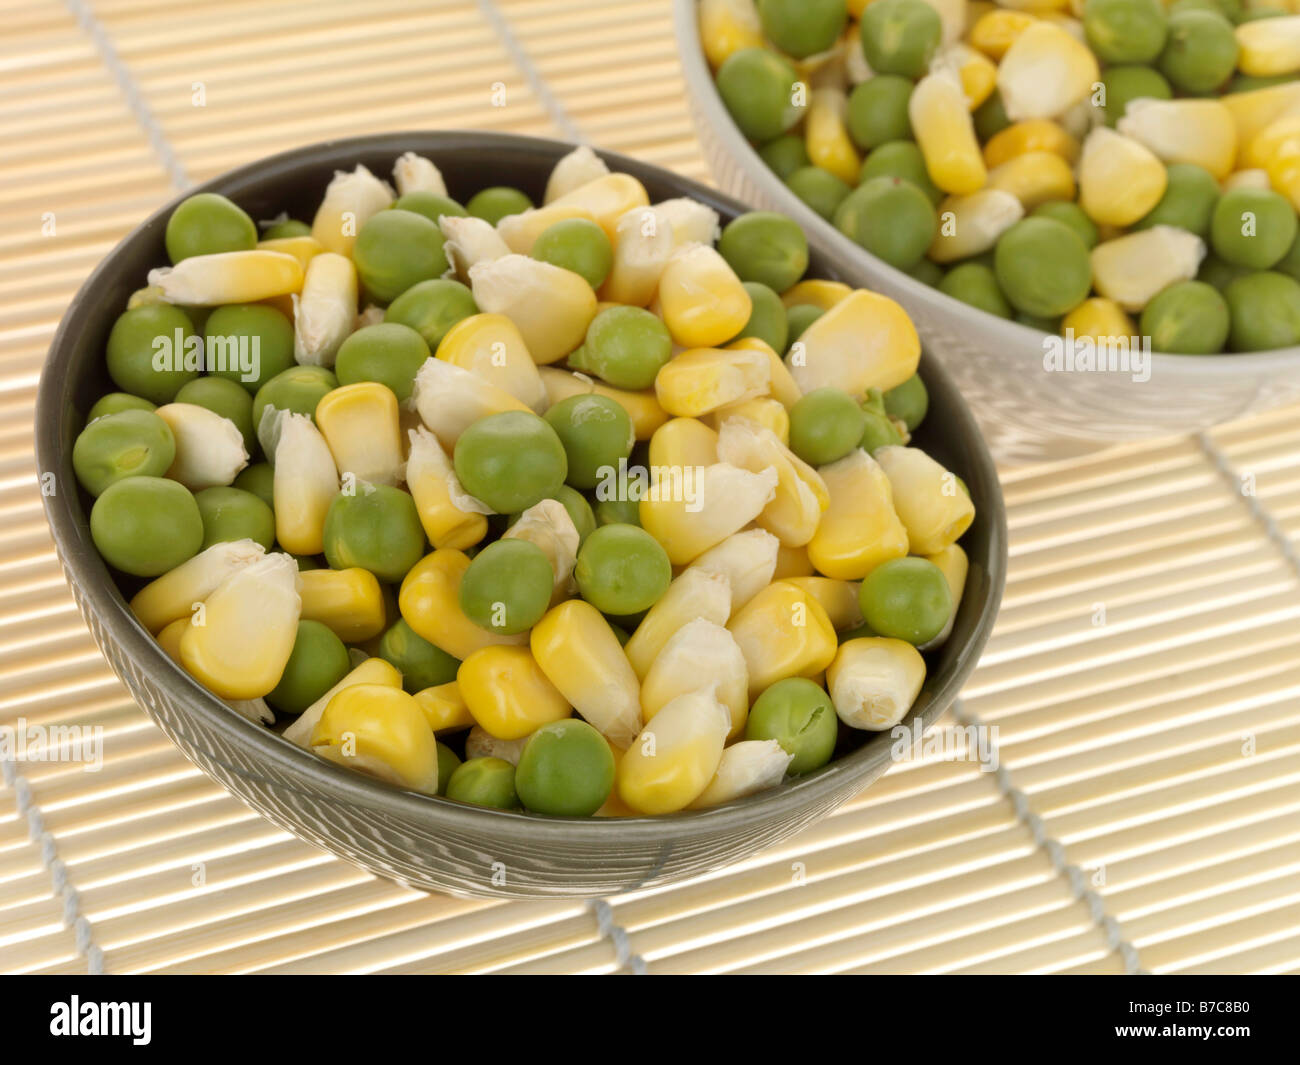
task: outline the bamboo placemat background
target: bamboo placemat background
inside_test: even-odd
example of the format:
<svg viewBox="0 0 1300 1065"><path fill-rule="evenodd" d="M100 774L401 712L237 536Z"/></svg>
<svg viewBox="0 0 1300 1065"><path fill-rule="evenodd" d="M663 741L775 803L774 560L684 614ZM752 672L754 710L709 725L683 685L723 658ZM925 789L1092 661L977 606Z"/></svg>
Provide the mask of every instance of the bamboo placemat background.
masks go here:
<svg viewBox="0 0 1300 1065"><path fill-rule="evenodd" d="M7 763L0 787L0 970L22 972L773 972L1283 972L1300 970L1300 573L1300 419L1295 408L1231 425L1205 436L1123 447L1070 463L1005 473L1013 558L1003 612L958 722L997 726L1001 773L937 750L895 769L833 817L752 861L694 882L595 903L483 903L420 894L376 879L275 829L196 771L137 709L98 653L68 594L43 521L32 453L32 407L41 363L58 318L83 277L132 225L184 184L301 143L383 129L466 127L586 139L707 180L687 116L666 0L450 0L278 3L220 0L181 5L152 0L0 0L0 144L0 665L0 723L102 726L105 764L97 773L70 762Z"/></svg>

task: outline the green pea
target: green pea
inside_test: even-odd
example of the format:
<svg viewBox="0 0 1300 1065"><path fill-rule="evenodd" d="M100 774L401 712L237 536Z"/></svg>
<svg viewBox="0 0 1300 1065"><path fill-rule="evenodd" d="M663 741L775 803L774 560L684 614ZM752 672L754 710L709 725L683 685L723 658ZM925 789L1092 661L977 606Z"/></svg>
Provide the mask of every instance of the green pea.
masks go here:
<svg viewBox="0 0 1300 1065"><path fill-rule="evenodd" d="M199 376L199 368L186 369L186 352L197 344L193 322L180 308L167 304L147 304L126 311L118 317L109 335L106 357L108 373L118 388L158 405L172 402L181 386Z"/></svg>
<svg viewBox="0 0 1300 1065"><path fill-rule="evenodd" d="M246 449L250 455L255 454L259 445L252 421L253 397L237 382L225 377L205 376L188 383L177 392L174 402L187 403L206 408L230 420L240 432Z"/></svg>
<svg viewBox="0 0 1300 1065"><path fill-rule="evenodd" d="M466 491L499 514L512 514L525 510L541 500L552 497L567 479L567 459L563 444L549 423L531 412L509 411L478 418L461 436L455 445L453 462L456 473Z"/></svg>
<svg viewBox="0 0 1300 1065"><path fill-rule="evenodd" d="M591 505L581 493L568 485L563 485L553 497L564 506L578 533L580 545L596 527L596 520Z"/></svg>
<svg viewBox="0 0 1300 1065"><path fill-rule="evenodd" d="M1192 94L1208 93L1218 88L1231 76L1236 66L1238 47L1232 24L1220 14L1197 10L1183 10L1169 16L1167 42L1159 57L1159 69L1175 87Z"/></svg>
<svg viewBox="0 0 1300 1065"><path fill-rule="evenodd" d="M865 428L865 413L849 394L838 388L829 386L806 393L790 409L789 448L801 459L813 466L826 465L846 456L858 446Z"/></svg>
<svg viewBox="0 0 1300 1065"><path fill-rule="evenodd" d="M1145 229L1155 225L1173 225L1203 237L1208 237L1212 218L1220 193L1219 184L1213 176L1202 167L1186 163L1171 163L1167 168L1168 179L1166 189L1160 200L1152 210L1134 225L1134 229Z"/></svg>
<svg viewBox="0 0 1300 1065"><path fill-rule="evenodd" d="M930 179L922 153L917 144L911 141L889 141L874 149L864 160L859 176L859 187L875 178L882 177L894 177L910 183L922 191L930 202L937 205L945 195Z"/></svg>
<svg viewBox="0 0 1300 1065"><path fill-rule="evenodd" d="M909 104L914 85L911 79L894 74L878 74L856 86L848 98L847 128L851 138L862 150L871 150L886 142L914 139L909 114Z"/></svg>
<svg viewBox="0 0 1300 1065"><path fill-rule="evenodd" d="M599 225L589 219L569 218L550 225L539 235L530 252L532 258L569 270L584 278L594 289L598 289L608 276L613 264L613 250L611 242Z"/></svg>
<svg viewBox="0 0 1300 1065"><path fill-rule="evenodd" d="M1068 226L1078 235L1088 249L1095 247L1099 239L1099 234L1096 226L1078 204L1068 201L1047 201L1038 205L1030 212L1031 216L1052 218Z"/></svg>
<svg viewBox="0 0 1300 1065"><path fill-rule="evenodd" d="M614 784L615 768L613 753L604 737L591 725L577 718L569 718L542 726L527 740L516 769L515 784L518 796L526 808L537 813L565 816L591 816L607 801Z"/></svg>
<svg viewBox="0 0 1300 1065"><path fill-rule="evenodd" d="M847 24L847 11L845 0L759 0L758 8L764 35L784 53L797 58L803 58L827 51L835 44Z"/></svg>
<svg viewBox="0 0 1300 1065"><path fill-rule="evenodd" d="M838 735L838 718L829 695L820 685L806 678L794 677L781 680L764 690L754 702L746 722L745 739L750 740L776 740L792 758L787 772L793 775L804 774L820 768L830 760Z"/></svg>
<svg viewBox="0 0 1300 1065"><path fill-rule="evenodd" d="M421 282L408 289L390 304L385 313L385 322L406 325L420 334L431 352L435 352L445 335L458 322L480 312L469 288L460 282L450 279L436 279Z"/></svg>
<svg viewBox="0 0 1300 1065"><path fill-rule="evenodd" d="M620 404L604 396L593 394L570 396L548 409L544 417L558 436L565 450L567 462L567 483L579 489L590 489L596 486L604 470L617 469L619 461L629 456L636 437L628 414Z"/></svg>
<svg viewBox="0 0 1300 1065"><path fill-rule="evenodd" d="M156 405L143 398L123 392L110 392L99 398L92 406L86 417L86 424L99 418L129 410L156 411Z"/></svg>
<svg viewBox="0 0 1300 1065"><path fill-rule="evenodd" d="M340 493L334 497L327 512L323 530L324 554L331 568L338 570L354 567L366 569L383 582L398 583L425 553L426 539L415 505L409 493L392 486L358 483L354 494Z"/></svg>
<svg viewBox="0 0 1300 1065"><path fill-rule="evenodd" d="M872 412L873 411L882 414L886 413L884 397L884 391L877 387L870 387L861 402L861 405L864 411Z"/></svg>
<svg viewBox="0 0 1300 1065"><path fill-rule="evenodd" d="M797 342L810 325L825 313L823 309L811 304L797 304L787 308L788 333L787 348Z"/></svg>
<svg viewBox="0 0 1300 1065"><path fill-rule="evenodd" d="M378 655L402 673L404 690L413 693L454 681L460 664L458 660L417 634L404 619L400 619L380 636L377 651Z"/></svg>
<svg viewBox="0 0 1300 1065"><path fill-rule="evenodd" d="M400 196L392 205L394 209L403 210L422 215L436 224L442 216L464 217L468 215L466 208L448 196L438 194L428 190L414 190Z"/></svg>
<svg viewBox="0 0 1300 1065"><path fill-rule="evenodd" d="M171 430L163 419L151 411L129 409L97 418L79 434L74 444L72 457L73 467L79 483L91 496L99 496L111 485L125 478L140 476L163 477L175 458L175 442Z"/></svg>
<svg viewBox="0 0 1300 1065"><path fill-rule="evenodd" d="M1164 47L1166 35L1166 16L1159 0L1086 0L1083 11L1083 24L1088 44L1099 58L1110 64L1145 63L1155 60Z"/></svg>
<svg viewBox="0 0 1300 1065"><path fill-rule="evenodd" d="M916 556L889 560L870 570L859 589L859 599L865 623L882 636L904 640L918 646L928 643L940 634L954 611L951 591L942 571L932 562Z"/></svg>
<svg viewBox="0 0 1300 1065"><path fill-rule="evenodd" d="M359 329L344 340L338 351L334 370L340 384L345 385L369 381L381 383L389 388L401 403L410 398L416 374L431 354L422 336L408 325L386 321Z"/></svg>
<svg viewBox="0 0 1300 1065"><path fill-rule="evenodd" d="M260 544L268 551L273 548L275 537L275 522L272 508L255 494L233 487L215 486L194 494L204 526L204 537L201 550L216 543L250 539Z"/></svg>
<svg viewBox="0 0 1300 1065"><path fill-rule="evenodd" d="M895 268L907 270L921 260L934 238L938 225L936 213L932 204L916 185L897 177L879 177L867 181L852 192L837 209L834 222L837 228L869 252Z"/></svg>
<svg viewBox="0 0 1300 1065"><path fill-rule="evenodd" d="M635 499L604 499L598 501L594 509L594 515L598 527L614 524L626 524L640 526L639 501Z"/></svg>
<svg viewBox="0 0 1300 1065"><path fill-rule="evenodd" d="M91 511L90 526L93 541L105 561L122 572L141 577L159 576L191 558L199 551L204 536L203 523L193 495L179 482L156 476L134 476L119 480L107 487L97 499Z"/></svg>
<svg viewBox="0 0 1300 1065"><path fill-rule="evenodd" d="M1202 262L1197 275L1197 279L1206 282L1222 292L1233 281L1240 277L1246 276L1252 272L1248 268L1226 262L1210 251Z"/></svg>
<svg viewBox="0 0 1300 1065"><path fill-rule="evenodd" d="M798 282L807 268L809 259L808 244L802 229L792 220L775 212L751 211L736 217L724 227L716 248L741 280L762 283L778 292L783 292Z"/></svg>
<svg viewBox="0 0 1300 1065"><path fill-rule="evenodd" d="M252 416L255 430L261 427L263 413L268 406L306 415L313 418L317 404L329 392L338 386L338 381L334 373L325 367L308 365L298 365L281 372L260 388L254 397Z"/></svg>
<svg viewBox="0 0 1300 1065"><path fill-rule="evenodd" d="M865 54L871 70L878 74L894 74L916 79L925 74L941 40L942 24L936 11L922 0L876 0L863 11L860 23L860 33Z"/></svg>
<svg viewBox="0 0 1300 1065"><path fill-rule="evenodd" d="M909 276L930 287L937 287L944 276L944 271L940 266L929 259L923 257L912 267L906 271Z"/></svg>
<svg viewBox="0 0 1300 1065"><path fill-rule="evenodd" d="M873 410L865 410L865 428L858 446L873 454L880 447L901 445L905 441L895 422L886 414Z"/></svg>
<svg viewBox="0 0 1300 1065"><path fill-rule="evenodd" d="M445 796L451 777L463 762L450 747L440 741L436 741L436 747L438 763L438 787L437 794Z"/></svg>
<svg viewBox="0 0 1300 1065"><path fill-rule="evenodd" d="M1139 65L1109 67L1100 75L1103 88L1103 107L1107 126L1113 127L1124 114L1129 102L1137 98L1172 99L1173 91L1169 83L1163 75L1153 68Z"/></svg>
<svg viewBox="0 0 1300 1065"><path fill-rule="evenodd" d="M1012 311L999 286L993 269L982 263L972 261L959 264L947 272L937 287L942 292L967 304L1002 318L1012 318Z"/></svg>
<svg viewBox="0 0 1300 1065"><path fill-rule="evenodd" d="M315 556L309 556L295 555L294 558L297 568L300 572L304 571L317 570L323 568L321 564Z"/></svg>
<svg viewBox="0 0 1300 1065"><path fill-rule="evenodd" d="M534 205L530 198L518 188L495 186L482 189L472 197L465 206L468 215L482 219L495 226L502 218L532 209Z"/></svg>
<svg viewBox="0 0 1300 1065"><path fill-rule="evenodd" d="M1228 284L1223 294L1228 304L1231 317L1229 344L1231 350L1245 352L1290 347L1300 343L1300 282L1283 274L1266 271L1242 276Z"/></svg>
<svg viewBox="0 0 1300 1065"><path fill-rule="evenodd" d="M1241 187L1223 192L1213 210L1210 225L1210 241L1215 252L1227 262L1257 270L1266 270L1279 261L1289 250L1297 235L1297 214L1288 200L1273 190Z"/></svg>
<svg viewBox="0 0 1300 1065"><path fill-rule="evenodd" d="M832 221L837 208L852 190L850 186L835 175L822 168L810 165L799 168L786 178L786 184L797 197L819 215L828 221Z"/></svg>
<svg viewBox="0 0 1300 1065"><path fill-rule="evenodd" d="M600 311L590 322L583 345L569 356L568 363L574 369L593 374L617 388L636 390L651 388L660 369L672 356L672 340L667 328L661 319L643 308L630 306L612 306Z"/></svg>
<svg viewBox="0 0 1300 1065"><path fill-rule="evenodd" d="M226 305L213 309L204 326L209 373L236 381L252 395L273 377L294 365L294 328L287 316L274 307L259 304Z"/></svg>
<svg viewBox="0 0 1300 1065"><path fill-rule="evenodd" d="M995 273L1000 287L1010 304L1019 311L1042 318L1051 318L1064 314L1086 298L1092 286L1091 268L1088 249L1073 229L1051 218L1031 217L1017 222L1001 235L995 249Z"/></svg>
<svg viewBox="0 0 1300 1065"><path fill-rule="evenodd" d="M294 645L278 684L265 698L280 713L299 715L338 683L352 668L347 647L331 629L319 621L303 619L298 622Z"/></svg>
<svg viewBox="0 0 1300 1065"><path fill-rule="evenodd" d="M1285 254L1273 267L1274 271L1300 280L1300 234L1298 234Z"/></svg>
<svg viewBox="0 0 1300 1065"><path fill-rule="evenodd" d="M511 635L527 631L538 622L548 609L554 586L555 574L550 560L542 549L529 541L515 538L503 538L488 545L475 556L462 577L459 594L461 608L468 618L481 628L500 635Z"/></svg>
<svg viewBox="0 0 1300 1065"><path fill-rule="evenodd" d="M1141 335L1150 336L1153 349L1157 351L1184 354L1213 354L1221 351L1228 337L1230 322L1228 304L1213 286L1201 281L1184 281L1169 285L1148 302L1141 315L1140 324Z"/></svg>
<svg viewBox="0 0 1300 1065"><path fill-rule="evenodd" d="M796 70L788 61L764 48L752 47L735 51L723 62L716 75L717 88L726 108L741 131L749 140L759 143L770 141L791 129L802 116L804 108L795 104L795 87L799 80Z"/></svg>
<svg viewBox="0 0 1300 1065"><path fill-rule="evenodd" d="M632 615L648 609L664 594L672 578L672 566L664 549L651 535L638 526L619 524L603 525L593 532L579 550L574 575L581 596L603 613L618 616Z"/></svg>
<svg viewBox="0 0 1300 1065"><path fill-rule="evenodd" d="M285 219L280 221L274 222L265 228L262 233L262 240L272 240L311 236L311 227L304 222L293 219Z"/></svg>
<svg viewBox="0 0 1300 1065"><path fill-rule="evenodd" d="M758 150L758 154L769 167L784 181L800 168L810 165L810 161L803 138L794 134L784 134L769 141Z"/></svg>
<svg viewBox="0 0 1300 1065"><path fill-rule="evenodd" d="M995 89L985 101L973 112L972 116L977 136L982 143L986 142L1003 129L1007 128L1010 124L1000 93Z"/></svg>
<svg viewBox="0 0 1300 1065"><path fill-rule="evenodd" d="M916 432L928 411L928 392L919 374L914 374L904 382L892 389L885 391L883 397L885 409L887 414L902 421L910 432Z"/></svg>
<svg viewBox="0 0 1300 1065"><path fill-rule="evenodd" d="M357 236L352 255L360 281L372 298L382 304L388 304L417 283L438 278L448 267L443 245L445 240L438 226L423 215L401 210L385 210L373 215L362 227Z"/></svg>
<svg viewBox="0 0 1300 1065"><path fill-rule="evenodd" d="M1252 76L1238 73L1233 76L1224 91L1229 94L1253 91L1259 89L1272 87L1293 81L1295 77L1293 74L1286 74L1267 76Z"/></svg>
<svg viewBox="0 0 1300 1065"><path fill-rule="evenodd" d="M520 805L515 786L515 767L503 759L492 757L480 757L467 760L455 770L448 781L445 794L447 798L471 804L505 810L518 809Z"/></svg>
<svg viewBox="0 0 1300 1065"><path fill-rule="evenodd" d="M274 471L269 462L260 462L249 465L236 476L232 484L236 488L249 492L261 499L269 507L274 509L274 495L273 491Z"/></svg>
<svg viewBox="0 0 1300 1065"><path fill-rule="evenodd" d="M788 335L788 326L786 310L778 294L766 285L758 282L747 281L743 284L751 298L752 308L750 317L738 337L754 337L762 340L778 353L785 351Z"/></svg>
<svg viewBox="0 0 1300 1065"><path fill-rule="evenodd" d="M227 198L215 193L200 193L187 198L172 212L165 230L165 245L173 265L188 257L254 249L258 240L257 228L248 214Z"/></svg>

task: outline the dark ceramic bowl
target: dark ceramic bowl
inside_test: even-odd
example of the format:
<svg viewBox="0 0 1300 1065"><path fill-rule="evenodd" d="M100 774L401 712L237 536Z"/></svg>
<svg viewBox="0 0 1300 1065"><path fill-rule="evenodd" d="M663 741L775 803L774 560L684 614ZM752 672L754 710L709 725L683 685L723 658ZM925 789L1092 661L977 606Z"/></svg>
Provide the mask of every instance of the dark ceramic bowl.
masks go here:
<svg viewBox="0 0 1300 1065"><path fill-rule="evenodd" d="M861 733L861 745L815 773L724 807L657 818L569 819L484 809L402 791L326 762L234 713L173 663L135 618L89 536L87 498L78 491L71 464L72 444L94 399L111 388L103 362L108 330L150 268L166 262L162 233L174 202L159 210L117 246L86 282L61 321L42 375L37 404L36 449L39 471L55 473L58 492L45 498L47 518L75 600L108 660L140 705L191 761L279 827L375 873L413 886L470 895L521 898L600 896L689 877L745 858L807 826L867 786L890 766L890 735ZM362 163L385 177L399 154L412 149L437 161L452 194L463 201L481 186L516 185L540 201L548 173L571 145L516 136L461 132L409 132L333 141L291 151L233 171L193 190L222 192L258 219L284 211L309 220L333 172ZM971 559L969 577L957 619L905 724L930 726L958 696L989 635L1003 588L1006 554L1004 509L993 464L968 409L934 359L924 358L920 370L930 392L932 408L916 442L967 481L978 515L962 543ZM726 221L747 208L693 181L613 153L602 153L612 169L636 175L654 200L687 195L715 207ZM810 275L836 278L836 264L814 253Z"/></svg>

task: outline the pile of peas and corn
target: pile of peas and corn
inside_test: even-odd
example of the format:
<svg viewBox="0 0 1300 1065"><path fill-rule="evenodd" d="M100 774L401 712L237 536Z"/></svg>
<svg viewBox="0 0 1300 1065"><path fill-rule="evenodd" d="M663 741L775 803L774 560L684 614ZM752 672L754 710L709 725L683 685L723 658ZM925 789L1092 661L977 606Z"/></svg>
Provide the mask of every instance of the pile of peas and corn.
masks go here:
<svg viewBox="0 0 1300 1065"><path fill-rule="evenodd" d="M1255 351L1300 345L1300 4L1292 0L832 0L700 0L700 35L724 105L768 166L810 207L877 258L956 299L1004 319L1099 342L1147 338L1155 351L1188 354Z"/></svg>
<svg viewBox="0 0 1300 1065"><path fill-rule="evenodd" d="M716 211L686 197L651 205L645 187L580 147L556 164L540 207L519 189L493 186L456 202L434 162L409 152L396 161L394 189L362 167L335 175L311 224L283 217L259 227L230 199L202 192L178 205L165 228L170 267L155 269L110 330L105 361L117 390L96 401L72 452L96 547L129 587L133 612L177 663L235 710L325 758L419 792L492 807L567 816L657 814L729 801L823 766L857 729L888 730L908 712L927 674L923 654L946 641L967 575L960 539L975 514L963 482L909 441L928 409L916 330L895 302L836 282L804 278L809 252L800 227L775 213L745 213L720 230Z"/></svg>

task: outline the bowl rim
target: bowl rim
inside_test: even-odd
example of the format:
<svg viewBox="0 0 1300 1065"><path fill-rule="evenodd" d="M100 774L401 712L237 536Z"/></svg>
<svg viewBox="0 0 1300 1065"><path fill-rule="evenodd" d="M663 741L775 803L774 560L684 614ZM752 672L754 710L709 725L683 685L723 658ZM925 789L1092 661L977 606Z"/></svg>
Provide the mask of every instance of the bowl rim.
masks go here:
<svg viewBox="0 0 1300 1065"><path fill-rule="evenodd" d="M1033 347L1041 357L1045 333L1018 322L1006 320L955 299L897 269L857 245L799 199L764 162L738 128L722 103L702 48L696 14L699 0L673 0L675 27L686 88L729 157L743 168L745 174L781 211L795 218L829 256L865 262L861 269L883 274L925 313L958 321L974 318L982 328L999 334L999 341L1013 351ZM1280 371L1296 372L1300 367L1300 345L1262 351L1205 355L1151 352L1151 378L1184 378L1189 385L1243 373L1266 378Z"/></svg>
<svg viewBox="0 0 1300 1065"><path fill-rule="evenodd" d="M298 789L302 775L343 802L431 826L527 840L533 844L580 838L615 843L631 832L642 842L666 846L661 865L674 840L708 838L826 800L889 761L888 732L804 778L716 807L656 816L577 818L477 807L401 789L319 758L267 728L245 719L183 671L139 622L94 546L75 489L42 496L46 517L69 583L75 587L82 611L99 622L132 661L189 714L282 776L273 783L281 790ZM71 473L70 456L61 450L61 427L71 407L69 376L63 364L71 359L72 339L97 284L114 270L119 253L164 221L182 200L198 192L231 190L272 173L288 174L354 164L364 153L396 156L411 149L436 157L439 151L474 149L538 154L555 159L575 146L562 141L511 134L447 130L413 130L338 138L297 147L222 173L177 195L136 226L103 257L70 302L51 342L41 372L36 403L35 452L38 472ZM994 463L965 400L958 404L965 455L984 490L989 517L988 599L949 678L916 714L924 732L957 697L980 657L996 618L1004 586L1007 557L1005 510ZM611 151L594 149L614 170L653 175L684 194L738 214L751 209L732 197L672 171ZM925 371L960 396L937 359L928 358ZM253 777L245 767L227 767L239 777ZM832 253L816 252L833 269Z"/></svg>

